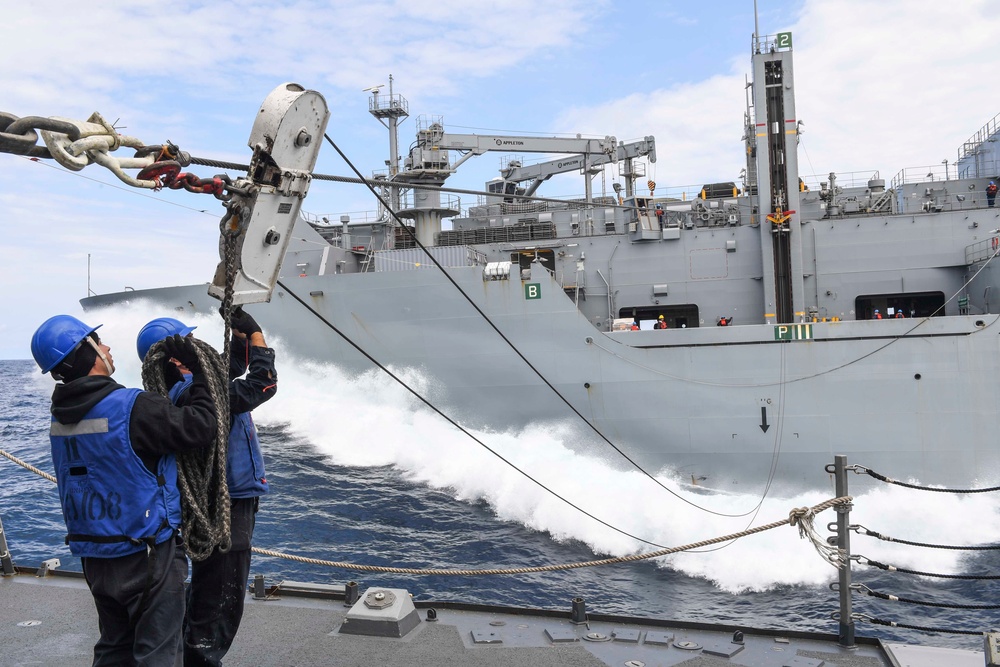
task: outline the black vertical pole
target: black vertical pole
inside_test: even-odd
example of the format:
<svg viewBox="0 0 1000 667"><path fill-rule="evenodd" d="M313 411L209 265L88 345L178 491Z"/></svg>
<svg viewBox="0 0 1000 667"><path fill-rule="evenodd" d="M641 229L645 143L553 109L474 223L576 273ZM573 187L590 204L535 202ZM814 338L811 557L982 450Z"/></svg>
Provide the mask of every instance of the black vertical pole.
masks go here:
<svg viewBox="0 0 1000 667"><path fill-rule="evenodd" d="M3 528L2 521L0 521L0 576L9 576L14 574L14 568L11 555L8 549L7 543Z"/></svg>
<svg viewBox="0 0 1000 667"><path fill-rule="evenodd" d="M837 506L837 538L838 548L842 550L846 559L839 571L839 591L840 603L839 642L841 646L851 648L855 647L855 625L853 620L852 603L851 578L850 539L849 533L850 504ZM836 497L843 497L848 495L847 471L847 457L843 455L835 455L835 471Z"/></svg>

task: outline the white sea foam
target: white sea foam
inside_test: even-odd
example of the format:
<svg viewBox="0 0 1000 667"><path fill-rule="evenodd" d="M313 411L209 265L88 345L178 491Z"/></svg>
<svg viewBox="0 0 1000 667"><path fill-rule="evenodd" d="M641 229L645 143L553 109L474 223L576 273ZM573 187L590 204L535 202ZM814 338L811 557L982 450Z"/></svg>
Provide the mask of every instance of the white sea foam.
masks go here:
<svg viewBox="0 0 1000 667"><path fill-rule="evenodd" d="M298 361L287 354L281 341L273 339L280 381L277 396L254 412L258 424L284 424L339 465L363 467L393 465L413 481L449 491L462 501L486 500L500 520L517 522L561 540L574 539L584 542L600 557L654 550L591 519L539 487L416 400L411 394L378 370L349 378L332 366ZM569 429L549 425L512 433L473 432L475 436L535 479L596 517L628 533L660 545L677 546L742 531L751 523L751 517L723 517L707 511L738 515L754 508L760 498L754 495L694 493L665 474L657 478L664 487L699 507L684 502L639 472L612 467L609 462L574 452ZM851 477L850 482L865 490L856 495L850 521L884 534L919 542L960 545L1000 542L996 494L958 495L912 491L898 487L871 485L866 478ZM702 553L683 553L661 559L659 565L709 580L725 591L765 590L782 585L821 585L836 579L836 573L793 528L784 526ZM119 382L138 387L141 367L134 349L135 334L146 321L165 313L140 303L128 309L87 314L85 322L103 322L102 338L113 346ZM963 552L909 547L851 534L853 551L875 560L911 569L949 574L963 572ZM766 497L752 523L760 525L786 518L791 508L817 504L830 496L825 490L788 497ZM222 341L219 317L181 317L186 323L199 325L198 336L217 345ZM420 374L407 372L404 379L420 393L434 390ZM815 526L822 536L836 516L832 509L818 516ZM817 470L817 484L826 486L825 474Z"/></svg>

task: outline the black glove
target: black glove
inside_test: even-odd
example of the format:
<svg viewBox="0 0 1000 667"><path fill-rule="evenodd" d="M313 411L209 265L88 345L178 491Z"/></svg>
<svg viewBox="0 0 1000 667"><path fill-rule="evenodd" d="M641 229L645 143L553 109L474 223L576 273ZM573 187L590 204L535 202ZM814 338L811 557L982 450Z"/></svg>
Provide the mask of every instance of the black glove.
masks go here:
<svg viewBox="0 0 1000 667"><path fill-rule="evenodd" d="M200 363L197 354L197 349L192 339L188 337L175 334L164 339L163 342L165 352L168 357L172 357L178 361L193 373L197 372L200 368Z"/></svg>
<svg viewBox="0 0 1000 667"><path fill-rule="evenodd" d="M248 337L255 333L262 333L262 330L253 317L244 311L242 307L238 307L231 312L231 328Z"/></svg>

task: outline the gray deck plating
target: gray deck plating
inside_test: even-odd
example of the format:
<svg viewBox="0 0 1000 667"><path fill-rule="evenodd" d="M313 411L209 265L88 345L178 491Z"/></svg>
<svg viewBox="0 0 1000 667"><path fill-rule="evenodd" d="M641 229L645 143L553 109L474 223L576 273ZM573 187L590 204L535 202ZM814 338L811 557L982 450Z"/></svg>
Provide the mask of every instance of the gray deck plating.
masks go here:
<svg viewBox="0 0 1000 667"><path fill-rule="evenodd" d="M952 649L887 645L873 641L851 650L841 648L830 635L744 630L744 644L734 644L732 628L632 619L610 619L593 615L587 625L572 625L568 612L560 617L537 612L511 613L512 609L460 609L420 602L420 624L403 638L354 636L338 633L348 609L340 599L293 597L286 594L263 601L248 599L244 621L226 663L230 665L281 666L288 665L379 665L390 666L451 665L584 667L609 665L706 667L730 664L752 667L874 667L903 664L918 667L947 664L953 667L982 666L982 653ZM41 579L27 573L0 579L0 664L16 666L89 664L97 634L96 613L83 579L59 573ZM428 606L436 606L438 621L425 621Z"/></svg>

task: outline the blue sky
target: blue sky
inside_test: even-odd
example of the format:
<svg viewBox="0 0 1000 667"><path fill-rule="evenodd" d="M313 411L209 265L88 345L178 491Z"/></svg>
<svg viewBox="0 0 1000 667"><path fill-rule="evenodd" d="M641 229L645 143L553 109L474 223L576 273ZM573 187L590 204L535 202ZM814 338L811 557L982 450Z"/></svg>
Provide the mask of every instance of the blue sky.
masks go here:
<svg viewBox="0 0 1000 667"><path fill-rule="evenodd" d="M400 130L401 153L412 143L417 115L441 115L447 130L464 133L616 136L621 141L656 136L658 160L648 172L662 187L737 179L742 163L743 84L749 69L750 37L754 29L753 2L511 0L501 3L468 0L336 2L174 2L135 7L133 2L107 1L60 21L66 5L60 0L36 0L0 23L0 110L20 116L60 116L84 120L95 110L149 144L171 140L195 156L246 163L246 140L261 100L278 84L292 80L323 93L332 111L327 133L365 175L383 168L389 148L384 128L367 113L367 87L395 79L395 91L407 97L411 115ZM803 173L878 172L888 181L899 169L953 162L959 146L1000 111L994 72L1000 19L992 4L978 0L942 4L939 0L758 0L761 33L793 31L798 116L806 124L799 156ZM0 153L0 313L0 359L28 358L31 332L52 313L81 314L77 300L86 295L90 254L90 288L97 293L210 281L217 258L217 224L223 210L212 197L181 192L152 192L128 188L97 164L72 173L55 164ZM303 209L333 217L376 208L361 187L314 183ZM500 153L472 159L448 185L477 189L498 170ZM326 146L316 167L320 173L350 175L350 169ZM582 181L565 178L544 185L539 195L582 194ZM214 169L197 166L190 171L209 177Z"/></svg>

